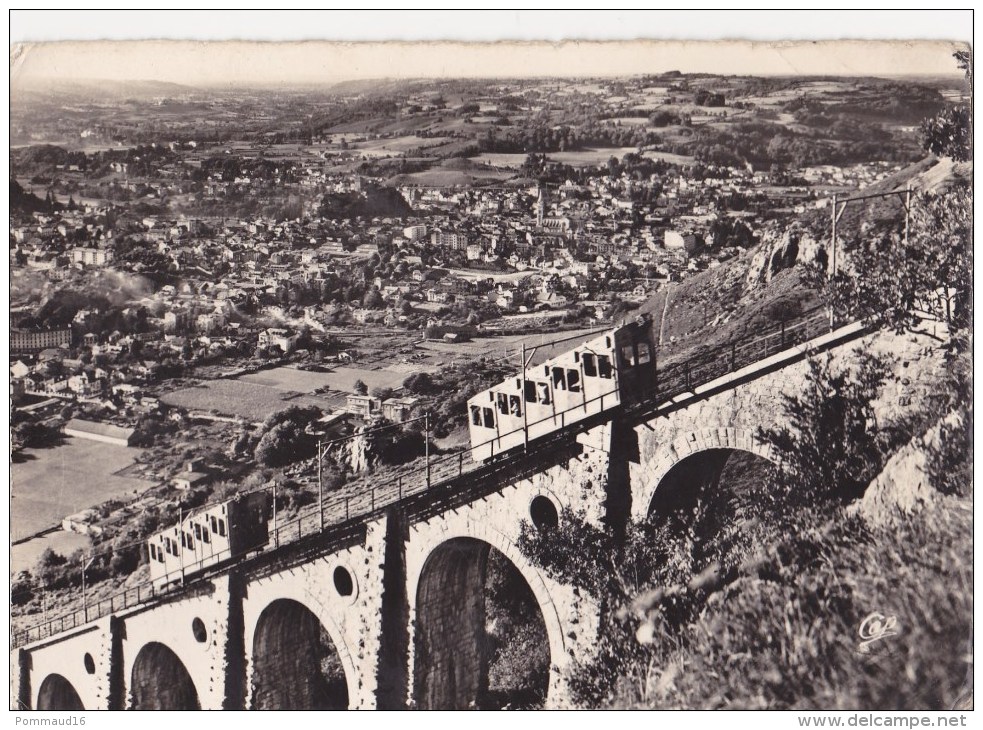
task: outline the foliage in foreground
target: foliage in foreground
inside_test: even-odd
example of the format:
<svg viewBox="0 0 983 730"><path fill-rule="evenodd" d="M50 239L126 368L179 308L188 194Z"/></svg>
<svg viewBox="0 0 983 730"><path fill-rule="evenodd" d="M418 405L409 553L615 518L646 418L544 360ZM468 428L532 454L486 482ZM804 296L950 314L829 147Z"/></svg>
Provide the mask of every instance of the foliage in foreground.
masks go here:
<svg viewBox="0 0 983 730"><path fill-rule="evenodd" d="M830 277L824 267L813 265L808 269L807 278L813 287L819 290L824 301L845 320L861 319L899 333L922 327L926 316L945 323L952 333L971 328L972 255L972 190L965 183L959 183L942 192L917 194L912 201L910 222L907 240L900 230L868 235L848 253L847 266Z"/></svg>

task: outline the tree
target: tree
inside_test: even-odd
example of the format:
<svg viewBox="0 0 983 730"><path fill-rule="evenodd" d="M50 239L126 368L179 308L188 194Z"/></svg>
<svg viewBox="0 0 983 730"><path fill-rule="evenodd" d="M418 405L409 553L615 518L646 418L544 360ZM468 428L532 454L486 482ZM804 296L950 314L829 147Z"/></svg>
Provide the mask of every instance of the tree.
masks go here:
<svg viewBox="0 0 983 730"><path fill-rule="evenodd" d="M611 156L607 162L607 168L609 176L614 177L618 176L621 170L621 166L617 157Z"/></svg>
<svg viewBox="0 0 983 730"><path fill-rule="evenodd" d="M381 294L377 288L373 287L366 292L363 298L363 307L370 309L374 309L382 307L384 303Z"/></svg>
<svg viewBox="0 0 983 730"><path fill-rule="evenodd" d="M803 505L841 504L861 496L880 468L889 444L885 442L886 431L879 429L873 404L887 377L887 362L880 357L857 350L858 364L853 372L847 368L833 371L831 355L810 360L805 387L800 395L783 396L787 426L759 430L758 438L777 452L787 468L785 478L775 485L777 500Z"/></svg>
<svg viewBox="0 0 983 730"><path fill-rule="evenodd" d="M353 392L358 395L366 395L368 392L368 386L360 379L354 383L353 388Z"/></svg>
<svg viewBox="0 0 983 730"><path fill-rule="evenodd" d="M972 193L967 185L959 184L944 192L919 194L913 201L907 242L897 232L870 238L849 256L852 271L846 267L831 278L819 267L812 267L809 277L835 312L848 317L861 317L899 332L915 329L926 315L947 323L952 333L970 327L972 283Z"/></svg>
<svg viewBox="0 0 983 730"><path fill-rule="evenodd" d="M965 496L972 493L973 483L973 436L974 432L973 393L973 365L971 337L963 332L952 341L953 347L945 353L946 359L943 382L939 389L941 397L934 401L930 416L938 425L938 438L927 441L927 470L931 484L941 493Z"/></svg>
<svg viewBox="0 0 983 730"><path fill-rule="evenodd" d="M322 410L316 406L304 406L294 405L276 412L267 417L263 424L263 430L267 431L277 425L285 423L291 423L300 429L304 429L311 424L320 418L323 414Z"/></svg>
<svg viewBox="0 0 983 730"><path fill-rule="evenodd" d="M971 110L963 105L948 107L937 115L923 121L920 129L922 146L928 151L939 156L950 157L957 161L972 160L972 123ZM972 90L973 79L971 51L958 51L953 54L959 68L963 69Z"/></svg>
<svg viewBox="0 0 983 730"><path fill-rule="evenodd" d="M46 548L39 557L36 569L36 574L40 585L47 588L54 588L63 587L66 583L66 574L72 570L67 558L50 548Z"/></svg>
<svg viewBox="0 0 983 730"><path fill-rule="evenodd" d="M314 453L314 437L297 427L295 423L287 422L276 425L261 437L255 449L254 456L259 463L265 466L273 467L284 466L306 458L310 458Z"/></svg>
<svg viewBox="0 0 983 730"><path fill-rule="evenodd" d="M429 373L423 372L411 374L403 383L403 387L414 394L423 395L431 393L434 389L434 384L432 376Z"/></svg>
<svg viewBox="0 0 983 730"><path fill-rule="evenodd" d="M939 157L950 157L957 161L972 160L972 136L970 110L965 107L949 107L936 116L925 120L920 127L920 137L923 148Z"/></svg>

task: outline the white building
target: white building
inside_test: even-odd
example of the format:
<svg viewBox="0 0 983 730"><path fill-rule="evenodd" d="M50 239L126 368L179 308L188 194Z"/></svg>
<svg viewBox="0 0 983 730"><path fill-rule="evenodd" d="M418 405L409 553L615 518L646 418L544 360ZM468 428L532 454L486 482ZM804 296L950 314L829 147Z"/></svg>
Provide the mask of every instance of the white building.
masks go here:
<svg viewBox="0 0 983 730"><path fill-rule="evenodd" d="M419 224L420 225L409 226L403 229L403 233L405 238L412 242L420 240L426 237L427 229L425 225Z"/></svg>

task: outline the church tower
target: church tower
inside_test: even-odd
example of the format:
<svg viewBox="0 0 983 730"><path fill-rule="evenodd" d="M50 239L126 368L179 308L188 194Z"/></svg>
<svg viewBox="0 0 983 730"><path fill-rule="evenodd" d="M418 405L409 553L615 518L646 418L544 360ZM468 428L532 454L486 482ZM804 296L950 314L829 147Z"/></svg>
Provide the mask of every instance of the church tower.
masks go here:
<svg viewBox="0 0 983 730"><path fill-rule="evenodd" d="M547 203L547 193L545 185L540 184L538 189L537 210L537 225L542 227L546 211Z"/></svg>

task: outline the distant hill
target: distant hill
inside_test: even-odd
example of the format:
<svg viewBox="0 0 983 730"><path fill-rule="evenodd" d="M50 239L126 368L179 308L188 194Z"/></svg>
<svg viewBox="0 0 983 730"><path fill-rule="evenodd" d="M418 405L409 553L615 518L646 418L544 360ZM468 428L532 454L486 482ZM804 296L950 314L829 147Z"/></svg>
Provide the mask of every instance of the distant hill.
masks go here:
<svg viewBox="0 0 983 730"><path fill-rule="evenodd" d="M168 82L148 80L127 80L75 79L71 80L51 79L30 79L24 82L15 77L11 79L11 95L21 95L38 100L65 98L95 99L122 98L130 98L141 99L170 96L180 96L192 93L198 93L202 91L194 87Z"/></svg>

